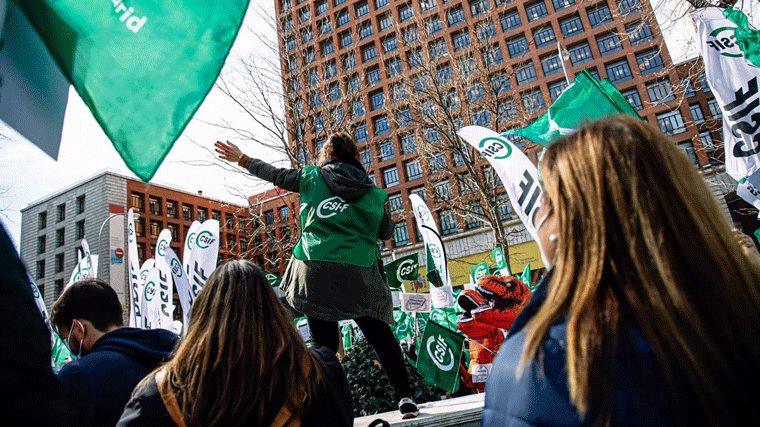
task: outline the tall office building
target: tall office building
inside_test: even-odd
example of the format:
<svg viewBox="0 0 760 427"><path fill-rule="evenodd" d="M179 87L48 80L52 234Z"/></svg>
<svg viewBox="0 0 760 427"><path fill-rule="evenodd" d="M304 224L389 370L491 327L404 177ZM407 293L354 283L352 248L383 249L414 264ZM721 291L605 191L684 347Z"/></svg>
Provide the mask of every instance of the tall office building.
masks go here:
<svg viewBox="0 0 760 427"><path fill-rule="evenodd" d="M288 122L295 129L291 139L305 163L317 152L331 130L348 129L359 141L362 161L377 184L389 193L389 203L397 223L393 240L385 248L400 253L421 249L413 220L408 214L410 194L419 194L428 202L446 242L450 259L460 258L467 262L480 262L495 242L488 228L474 215L464 215L439 200L456 185L433 176L441 166L456 174L467 171L456 154L419 150L422 141L434 145L441 132L431 130L420 117L429 102L444 107L455 125L478 124L501 131L526 124L543 114L567 85L563 62L571 78L585 68L598 79L609 78L640 115L672 138L698 168L712 171L721 162L720 112L700 71L699 60L674 66L648 0L640 0L296 0L275 0L279 29L279 45ZM516 220L506 198L499 198L499 217L504 221L515 271L531 261L533 269L542 266L535 244ZM514 141L535 161L538 146L518 139ZM481 158L476 165L484 176L489 165ZM429 100L424 97L442 94L446 99ZM445 87L443 92L430 89Z"/></svg>

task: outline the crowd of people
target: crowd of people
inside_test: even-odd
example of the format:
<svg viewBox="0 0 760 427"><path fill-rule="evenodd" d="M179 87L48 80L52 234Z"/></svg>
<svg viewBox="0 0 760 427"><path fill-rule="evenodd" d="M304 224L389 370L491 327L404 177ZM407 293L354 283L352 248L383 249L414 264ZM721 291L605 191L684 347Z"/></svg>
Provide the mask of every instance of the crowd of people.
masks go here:
<svg viewBox="0 0 760 427"><path fill-rule="evenodd" d="M548 272L510 328L487 379L483 426L680 425L759 425L760 415L752 395L760 364L760 257L751 241L731 230L704 182L680 150L657 129L631 117L611 117L589 125L549 146L539 166L543 192L536 225ZM77 358L54 378L50 368L49 337L34 304L21 263L3 231L0 263L5 273L0 298L2 341L0 391L10 416L42 425L113 426L340 426L353 424L352 396L338 358L338 320L354 319L376 352L395 392L402 418L418 416L400 346L391 332L392 303L375 240L388 237L393 224L385 204L388 195L372 183L359 160L357 146L348 134L335 134L324 145L317 166L285 170L246 156L235 144L216 142L219 156L288 191L300 193L302 234L281 282L290 305L307 316L315 345L308 349L259 268L246 260L230 261L215 269L193 304L187 333L181 340L169 331L123 328L121 306L111 286L99 280L86 280L69 286L52 308L51 321ZM319 210L329 198L334 202L328 215ZM417 356L408 346L403 351L409 358Z"/></svg>

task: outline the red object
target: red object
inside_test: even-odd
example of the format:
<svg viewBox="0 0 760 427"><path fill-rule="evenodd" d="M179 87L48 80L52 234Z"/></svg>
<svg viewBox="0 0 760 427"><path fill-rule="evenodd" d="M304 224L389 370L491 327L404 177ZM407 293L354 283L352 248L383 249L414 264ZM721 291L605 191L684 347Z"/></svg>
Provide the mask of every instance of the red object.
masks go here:
<svg viewBox="0 0 760 427"><path fill-rule="evenodd" d="M114 253L117 258L123 258L124 254L124 253L123 249L119 248L118 248L116 249L115 249Z"/></svg>

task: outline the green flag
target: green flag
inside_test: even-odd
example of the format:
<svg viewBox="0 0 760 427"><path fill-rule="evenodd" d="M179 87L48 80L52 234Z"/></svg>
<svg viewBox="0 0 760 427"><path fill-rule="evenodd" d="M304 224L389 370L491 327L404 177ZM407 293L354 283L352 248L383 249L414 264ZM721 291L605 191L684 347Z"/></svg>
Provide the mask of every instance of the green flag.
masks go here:
<svg viewBox="0 0 760 427"><path fill-rule="evenodd" d="M386 274L389 287L394 288L398 288L402 285L404 280L413 280L417 279L418 271L418 255L415 253L397 259L386 265L385 266Z"/></svg>
<svg viewBox="0 0 760 427"><path fill-rule="evenodd" d="M103 0L96 2L77 0L15 0L42 39L66 78L72 83L129 168L144 181L149 181L212 87L236 36L250 0L185 1L147 0Z"/></svg>
<svg viewBox="0 0 760 427"><path fill-rule="evenodd" d="M520 278L525 285L533 292L538 285L537 283L536 286L531 286L531 281L530 264L527 264Z"/></svg>
<svg viewBox="0 0 760 427"><path fill-rule="evenodd" d="M458 371L464 340L463 336L432 321L428 321L425 330L421 343L417 364L418 371L427 381L449 392L453 392L457 389L459 378Z"/></svg>
<svg viewBox="0 0 760 427"><path fill-rule="evenodd" d="M272 287L279 287L279 286L282 281L282 277L273 273L269 272L266 271L262 269L261 271L265 276L269 283Z"/></svg>
<svg viewBox="0 0 760 427"><path fill-rule="evenodd" d="M738 26L735 30L735 41L747 61L757 67L760 67L760 30L756 30L749 27L747 16L742 12L728 7L723 12L723 16Z"/></svg>
<svg viewBox="0 0 760 427"><path fill-rule="evenodd" d="M505 136L519 135L539 144L547 146L560 137L572 134L585 120L594 120L610 114L622 113L641 119L638 114L614 86L608 81L598 82L585 68L572 82L549 108L546 113L524 128L513 129L501 134Z"/></svg>
<svg viewBox="0 0 760 427"><path fill-rule="evenodd" d="M400 311L394 311L393 315L396 326L392 328L394 335L399 342L406 338L410 338L411 339L414 335L414 320L412 316L408 313Z"/></svg>
<svg viewBox="0 0 760 427"><path fill-rule="evenodd" d="M509 268L506 260L500 247L496 247L496 248L492 250L492 254L497 266L497 270L499 271L501 275L511 275L511 272ZM494 272L490 273L494 275Z"/></svg>
<svg viewBox="0 0 760 427"><path fill-rule="evenodd" d="M489 273L488 264L487 262L484 262L471 267L471 275L473 283L477 283L478 280Z"/></svg>
<svg viewBox="0 0 760 427"><path fill-rule="evenodd" d="M426 267L427 271L426 276L427 280L434 286L441 287L443 284L440 274L436 268L430 249L430 247L426 245L426 254L427 252Z"/></svg>

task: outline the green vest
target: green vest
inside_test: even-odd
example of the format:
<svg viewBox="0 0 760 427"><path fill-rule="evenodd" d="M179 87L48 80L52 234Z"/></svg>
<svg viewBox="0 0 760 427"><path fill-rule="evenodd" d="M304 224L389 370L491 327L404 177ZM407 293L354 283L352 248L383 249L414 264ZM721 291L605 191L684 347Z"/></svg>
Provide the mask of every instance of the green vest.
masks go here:
<svg viewBox="0 0 760 427"><path fill-rule="evenodd" d="M302 229L301 236L293 252L294 256L300 260L338 262L369 268L379 257L377 241L384 212L384 204L388 196L385 191L376 186L356 200L350 203L332 193L322 177L319 166L306 166L302 172L300 182L300 193L301 197L300 216Z"/></svg>

